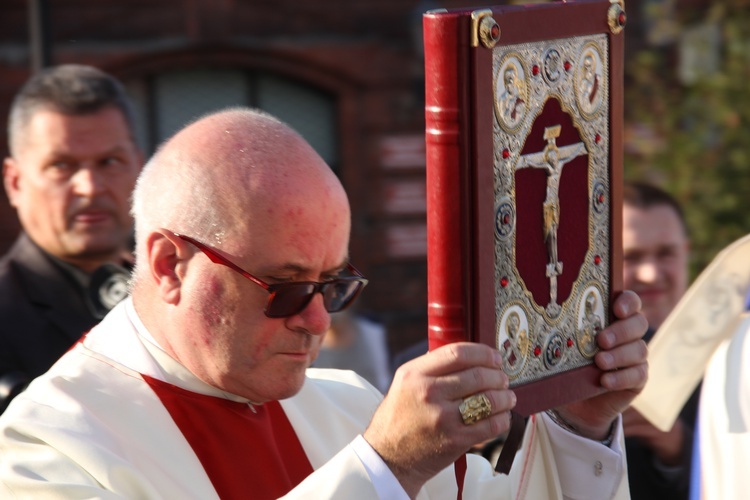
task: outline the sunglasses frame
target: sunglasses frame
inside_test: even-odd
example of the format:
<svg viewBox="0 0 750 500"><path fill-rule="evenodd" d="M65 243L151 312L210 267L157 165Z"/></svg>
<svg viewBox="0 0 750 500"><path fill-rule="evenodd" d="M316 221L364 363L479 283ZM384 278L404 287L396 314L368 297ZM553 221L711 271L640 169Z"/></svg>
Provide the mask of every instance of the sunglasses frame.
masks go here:
<svg viewBox="0 0 750 500"><path fill-rule="evenodd" d="M263 313L270 318L280 318L294 316L304 310L315 295L324 292L324 288L338 282L356 281L359 285L350 298L336 311L330 311L326 308L329 313L342 311L348 307L358 296L361 291L369 282L351 263L347 263L347 268L354 276L341 277L328 281L321 282L305 281L269 284L254 276L220 254L213 248L189 236L171 231L170 233L193 245L203 253L214 263L226 266L267 291L270 296ZM277 291L293 286L313 285L313 290L298 310L287 314L268 314L274 300L277 296Z"/></svg>

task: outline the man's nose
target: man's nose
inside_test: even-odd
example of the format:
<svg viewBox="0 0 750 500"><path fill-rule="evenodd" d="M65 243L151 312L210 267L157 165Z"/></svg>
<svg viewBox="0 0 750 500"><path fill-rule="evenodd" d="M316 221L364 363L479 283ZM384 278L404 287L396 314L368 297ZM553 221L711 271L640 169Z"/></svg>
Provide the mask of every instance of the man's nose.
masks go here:
<svg viewBox="0 0 750 500"><path fill-rule="evenodd" d="M638 264L636 272L636 276L639 281L645 283L652 283L656 281L658 277L659 273L658 264L654 259L648 258L649 259L644 259Z"/></svg>
<svg viewBox="0 0 750 500"><path fill-rule="evenodd" d="M101 177L94 168L83 166L77 170L72 179L73 188L76 194L80 196L90 197L102 191L104 185Z"/></svg>
<svg viewBox="0 0 750 500"><path fill-rule="evenodd" d="M322 293L316 293L306 307L298 314L290 318L294 321L300 321L300 326L304 328L310 335L322 335L327 332L330 327L331 320L330 313L326 310Z"/></svg>

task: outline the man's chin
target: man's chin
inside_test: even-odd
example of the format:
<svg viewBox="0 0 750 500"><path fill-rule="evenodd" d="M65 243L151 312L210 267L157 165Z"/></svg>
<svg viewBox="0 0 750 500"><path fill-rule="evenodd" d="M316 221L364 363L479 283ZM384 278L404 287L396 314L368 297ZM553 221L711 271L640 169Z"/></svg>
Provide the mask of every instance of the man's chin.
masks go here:
<svg viewBox="0 0 750 500"><path fill-rule="evenodd" d="M112 259L112 256L117 255L123 251L125 247L125 240L115 238L110 235L104 237L101 235L80 235L70 239L66 246L69 254L73 257L80 259L101 260L107 260Z"/></svg>
<svg viewBox="0 0 750 500"><path fill-rule="evenodd" d="M278 400L285 399L292 397L299 393L305 383L306 377L304 372L300 374L289 375L286 379L286 383L284 387L279 387L276 399Z"/></svg>
<svg viewBox="0 0 750 500"><path fill-rule="evenodd" d="M270 388L261 395L249 394L251 393L239 394L253 401L263 402L284 400L292 397L299 393L304 384L304 376L299 383L293 382L285 384L284 387Z"/></svg>

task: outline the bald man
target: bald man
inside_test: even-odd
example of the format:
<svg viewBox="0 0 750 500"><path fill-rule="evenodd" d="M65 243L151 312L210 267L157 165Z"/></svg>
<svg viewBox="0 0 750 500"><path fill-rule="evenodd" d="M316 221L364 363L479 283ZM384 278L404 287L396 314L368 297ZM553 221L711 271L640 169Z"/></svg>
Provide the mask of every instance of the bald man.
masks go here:
<svg viewBox="0 0 750 500"><path fill-rule="evenodd" d="M401 366L386 397L353 372L310 368L333 313L348 307L368 282L349 262L349 202L335 174L299 135L271 116L246 109L232 109L200 119L169 140L146 166L135 188L133 211L136 222L136 267L131 294L49 371L13 402L0 421L0 496L60 498L281 498L456 498L461 486L464 498L512 498L524 493L530 498L628 498L619 415L646 381L645 321L636 295L626 292L612 305L619 319L598 336L602 350L596 357L606 394L557 409L554 423L547 414L532 416L524 447L511 476L495 476L489 462L471 455L464 475L452 467L470 446L507 430L515 398L501 369L500 353L486 345L461 343L440 348Z"/></svg>

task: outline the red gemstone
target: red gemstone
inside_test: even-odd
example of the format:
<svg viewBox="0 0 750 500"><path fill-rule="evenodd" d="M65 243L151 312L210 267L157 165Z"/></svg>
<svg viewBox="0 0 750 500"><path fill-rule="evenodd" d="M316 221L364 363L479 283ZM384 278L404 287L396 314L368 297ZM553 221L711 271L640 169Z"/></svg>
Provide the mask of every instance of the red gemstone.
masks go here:
<svg viewBox="0 0 750 500"><path fill-rule="evenodd" d="M534 354L535 356L539 356L541 353L541 347L537 345L534 349Z"/></svg>
<svg viewBox="0 0 750 500"><path fill-rule="evenodd" d="M540 70L538 65L534 65L532 68L532 73L534 76L538 75Z"/></svg>
<svg viewBox="0 0 750 500"><path fill-rule="evenodd" d="M572 347L574 343L572 339L568 338L567 341L567 345L568 347Z"/></svg>
<svg viewBox="0 0 750 500"><path fill-rule="evenodd" d="M561 356L561 352L559 348L556 348L554 352L554 356L557 358L559 358Z"/></svg>
<svg viewBox="0 0 750 500"><path fill-rule="evenodd" d="M600 203L600 204L604 202L605 198L603 194L599 194L597 198L598 203Z"/></svg>
<svg viewBox="0 0 750 500"><path fill-rule="evenodd" d="M596 134L595 137L595 141L596 143L600 143L601 141L601 136L600 134Z"/></svg>
<svg viewBox="0 0 750 500"><path fill-rule="evenodd" d="M510 217L507 213L503 218L503 224L508 224L510 221Z"/></svg>
<svg viewBox="0 0 750 500"><path fill-rule="evenodd" d="M570 71L572 65L569 60L564 62L564 67L565 71Z"/></svg>
<svg viewBox="0 0 750 500"><path fill-rule="evenodd" d="M498 25L494 24L491 29L491 36L492 40L496 41L499 39L500 35L500 29Z"/></svg>
<svg viewBox="0 0 750 500"><path fill-rule="evenodd" d="M508 281L507 277L502 277L500 281L501 287L506 287L508 285Z"/></svg>
<svg viewBox="0 0 750 500"><path fill-rule="evenodd" d="M598 255L596 255L594 259L594 263L597 265L599 265L600 264L602 260L600 256Z"/></svg>
<svg viewBox="0 0 750 500"><path fill-rule="evenodd" d="M625 13L626 12L621 12L618 17L618 22L620 26L625 26L625 25L627 21L627 17Z"/></svg>
<svg viewBox="0 0 750 500"><path fill-rule="evenodd" d="M508 149L504 149L502 152L502 155L504 159L505 159L509 158L510 154L509 150Z"/></svg>

